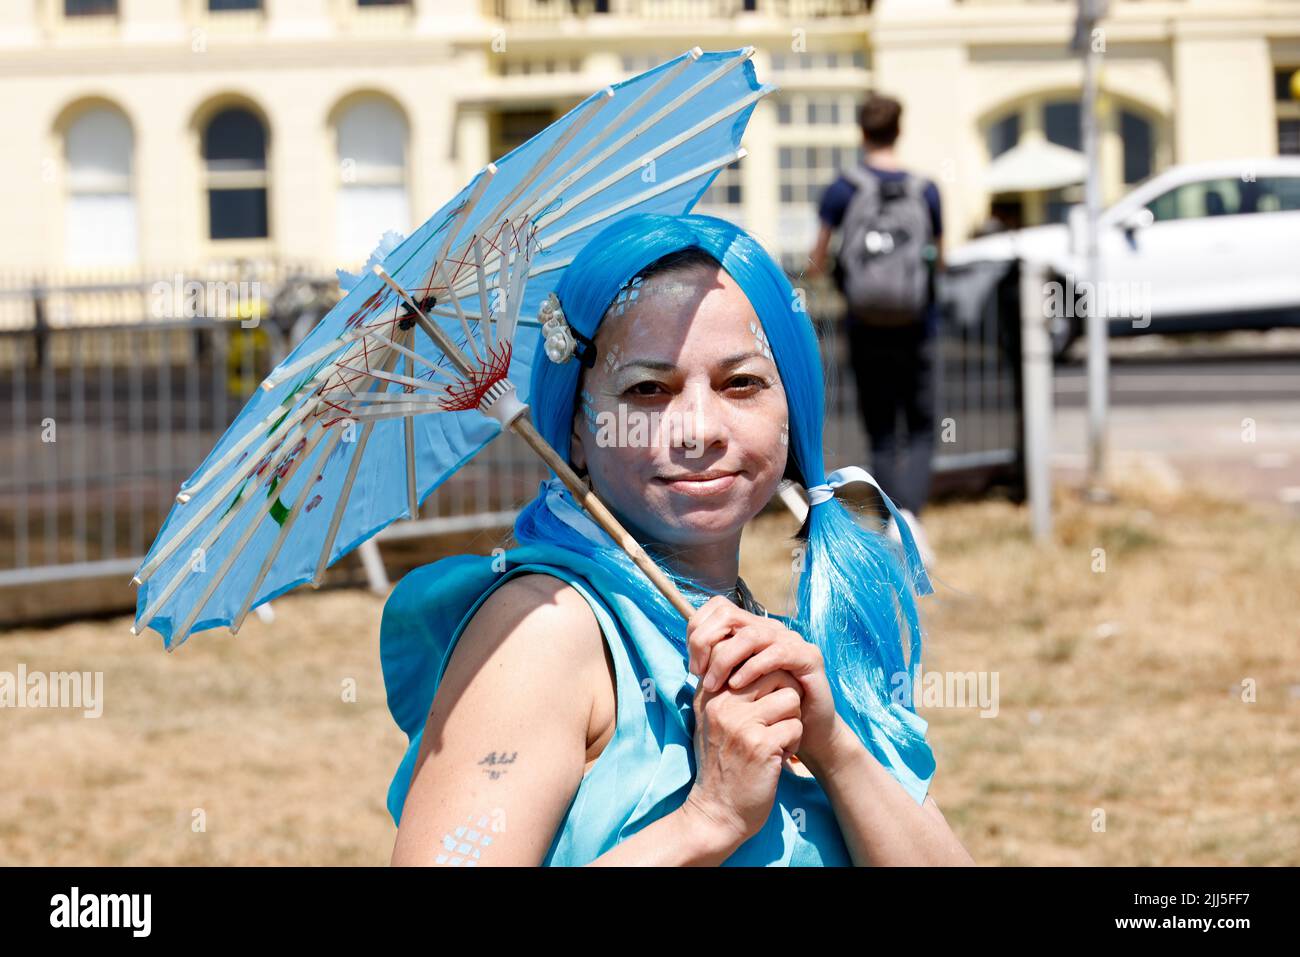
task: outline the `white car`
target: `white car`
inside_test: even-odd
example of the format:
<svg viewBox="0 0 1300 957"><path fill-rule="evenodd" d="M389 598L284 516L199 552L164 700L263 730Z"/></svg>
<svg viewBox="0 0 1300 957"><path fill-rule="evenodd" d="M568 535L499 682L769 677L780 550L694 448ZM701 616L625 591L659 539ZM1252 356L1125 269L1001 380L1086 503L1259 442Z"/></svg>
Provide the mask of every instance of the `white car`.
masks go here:
<svg viewBox="0 0 1300 957"><path fill-rule="evenodd" d="M1059 356L1083 330L1084 294L1091 293L1108 314L1110 335L1203 330L1261 329L1300 324L1300 155L1191 164L1173 167L1138 184L1130 193L1100 214L1098 239L1102 273L1100 289L1087 289L1083 206L1072 206L1068 222L992 234L969 241L945 256L948 267L1030 258L1047 264L1061 284L1068 307L1055 313L1054 350Z"/></svg>

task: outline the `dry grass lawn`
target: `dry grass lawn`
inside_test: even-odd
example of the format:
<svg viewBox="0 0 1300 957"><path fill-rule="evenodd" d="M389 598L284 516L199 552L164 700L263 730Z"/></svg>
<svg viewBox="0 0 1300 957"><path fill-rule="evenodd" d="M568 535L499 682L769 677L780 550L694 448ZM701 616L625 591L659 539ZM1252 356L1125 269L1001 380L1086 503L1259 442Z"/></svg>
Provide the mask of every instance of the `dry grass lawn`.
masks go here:
<svg viewBox="0 0 1300 957"><path fill-rule="evenodd" d="M938 764L932 792L960 837L980 864L1209 865L1300 863L1300 522L1285 513L1218 499L1164 482L1159 474L1129 475L1112 505L1084 505L1070 491L1058 494L1054 545L1032 545L1026 510L1000 501L933 506L924 517L936 552L935 595L924 600L926 672L997 672L999 696L997 716L981 718L978 707L924 707ZM10 864L386 864L395 834L384 806L386 788L406 742L388 717L376 650L382 601L361 591L303 591L277 601L273 624L250 617L237 638L222 630L201 633L169 656L154 631L133 638L128 617L11 632L0 639L0 671L103 671L105 707L98 720L67 709L0 710L5 783L0 793L0 862ZM793 521L765 514L745 537L743 573L762 601L781 608ZM1097 548L1105 549L1105 571L1093 571ZM356 702L343 700L348 683L355 682Z"/></svg>

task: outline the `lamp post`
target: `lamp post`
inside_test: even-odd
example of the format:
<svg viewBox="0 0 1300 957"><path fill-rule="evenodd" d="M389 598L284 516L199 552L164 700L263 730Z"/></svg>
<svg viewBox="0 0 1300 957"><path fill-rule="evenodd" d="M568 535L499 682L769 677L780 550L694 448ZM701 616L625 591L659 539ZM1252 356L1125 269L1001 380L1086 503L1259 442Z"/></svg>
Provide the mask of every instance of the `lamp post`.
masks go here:
<svg viewBox="0 0 1300 957"><path fill-rule="evenodd" d="M1108 409L1108 318L1106 310L1101 304L1106 301L1101 284L1103 280L1098 235L1098 220L1101 206L1099 149L1097 123L1097 91L1101 49L1093 35L1097 23L1107 15L1108 0L1078 0L1077 15L1071 49L1082 55L1084 73L1083 94L1080 112L1082 138L1087 164L1085 187L1086 224L1085 235L1085 257L1087 276L1094 294L1086 318L1088 400L1088 469L1085 495L1093 501L1104 501L1110 498L1105 486L1106 432Z"/></svg>

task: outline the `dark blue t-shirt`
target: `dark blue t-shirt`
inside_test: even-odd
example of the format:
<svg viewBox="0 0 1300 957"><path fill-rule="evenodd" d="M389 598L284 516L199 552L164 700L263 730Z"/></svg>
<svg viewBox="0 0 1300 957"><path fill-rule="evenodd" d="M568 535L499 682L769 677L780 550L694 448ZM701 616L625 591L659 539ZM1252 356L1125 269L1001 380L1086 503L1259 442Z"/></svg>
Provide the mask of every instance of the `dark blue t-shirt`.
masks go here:
<svg viewBox="0 0 1300 957"><path fill-rule="evenodd" d="M858 187L841 173L836 180L824 191L819 206L818 213L820 220L835 229L841 226L851 200ZM937 245L942 235L942 216L940 195L935 184L927 180L924 196L930 211L934 241ZM902 170L886 170L872 166L863 160L860 166L884 181L900 181L907 173ZM926 324L928 333L933 334L938 328L938 305L932 300L927 311Z"/></svg>

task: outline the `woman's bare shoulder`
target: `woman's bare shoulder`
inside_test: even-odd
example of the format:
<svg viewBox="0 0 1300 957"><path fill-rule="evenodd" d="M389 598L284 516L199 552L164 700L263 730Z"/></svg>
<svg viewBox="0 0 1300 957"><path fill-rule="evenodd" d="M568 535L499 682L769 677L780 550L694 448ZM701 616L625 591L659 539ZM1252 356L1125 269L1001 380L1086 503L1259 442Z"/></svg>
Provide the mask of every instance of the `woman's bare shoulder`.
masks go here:
<svg viewBox="0 0 1300 957"><path fill-rule="evenodd" d="M527 723L545 715L552 725L588 729L595 699L597 666L604 672L603 638L597 618L583 597L568 583L547 574L527 573L510 579L495 588L475 611L451 649L430 716L436 725L453 719L455 713L469 723L506 719Z"/></svg>
<svg viewBox="0 0 1300 957"><path fill-rule="evenodd" d="M481 615L520 622L528 621L535 625L570 625L587 633L599 635L599 624L589 604L571 584L550 574L539 572L528 572L511 578L493 591L476 612L472 621Z"/></svg>
<svg viewBox="0 0 1300 957"><path fill-rule="evenodd" d="M584 689L591 691L593 674L605 672L604 642L599 622L587 601L572 585L550 574L530 572L515 576L496 588L476 611L467 625L464 637L478 647L476 656L485 658L500 653L531 659L535 666L579 678Z"/></svg>
<svg viewBox="0 0 1300 957"><path fill-rule="evenodd" d="M497 588L477 611L474 617L487 616L479 624L485 637L490 634L507 643L514 639L515 653L530 656L536 668L555 671L557 681L567 685L567 700L581 702L587 722L588 767L612 736L616 717L616 670L600 624L588 601L570 584L548 573L530 572L514 577Z"/></svg>

